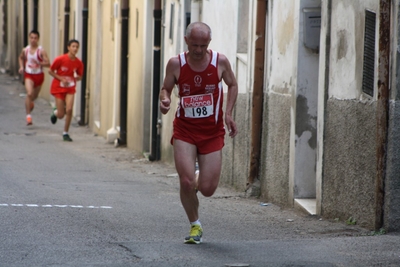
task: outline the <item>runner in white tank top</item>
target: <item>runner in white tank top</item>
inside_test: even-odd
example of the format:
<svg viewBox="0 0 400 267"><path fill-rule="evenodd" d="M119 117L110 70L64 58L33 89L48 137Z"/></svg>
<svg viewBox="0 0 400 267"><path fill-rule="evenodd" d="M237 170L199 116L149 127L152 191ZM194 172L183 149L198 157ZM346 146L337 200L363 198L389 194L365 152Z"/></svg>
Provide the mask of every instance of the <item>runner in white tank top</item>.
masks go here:
<svg viewBox="0 0 400 267"><path fill-rule="evenodd" d="M29 45L23 48L18 59L19 61L19 73L24 75L24 82L26 90L25 108L26 110L26 122L28 126L32 124L31 110L32 112L34 105L34 101L38 96L40 92L44 79L43 67L49 67L50 63L46 51L42 47L38 45L40 34L34 30L29 33Z"/></svg>
<svg viewBox="0 0 400 267"><path fill-rule="evenodd" d="M43 47L39 46L35 49L31 49L31 45L29 45L25 47L25 59L26 57L25 64L25 73L34 74L39 74L43 72L42 66L39 63L43 61L42 54L42 48Z"/></svg>

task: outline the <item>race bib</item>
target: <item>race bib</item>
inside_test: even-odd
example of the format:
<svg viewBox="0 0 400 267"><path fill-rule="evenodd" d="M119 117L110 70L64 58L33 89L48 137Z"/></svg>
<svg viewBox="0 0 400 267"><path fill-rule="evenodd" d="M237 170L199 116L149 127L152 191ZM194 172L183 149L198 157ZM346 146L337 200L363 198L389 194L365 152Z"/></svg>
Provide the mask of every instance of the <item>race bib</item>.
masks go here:
<svg viewBox="0 0 400 267"><path fill-rule="evenodd" d="M183 108L185 112L185 117L192 118L204 118L213 115L213 95L211 94L205 94L201 95L187 96L181 98L181 103Z"/></svg>
<svg viewBox="0 0 400 267"><path fill-rule="evenodd" d="M37 74L42 72L42 71L41 67L39 63L33 60L32 60L28 62L26 66L26 72L30 74Z"/></svg>
<svg viewBox="0 0 400 267"><path fill-rule="evenodd" d="M26 71L27 73L32 74L37 74L42 73L42 72L41 68L30 68L28 69L27 67Z"/></svg>
<svg viewBox="0 0 400 267"><path fill-rule="evenodd" d="M64 83L60 81L60 87L71 87L75 86L75 82L74 78L67 76L62 77L65 78L67 82L65 83Z"/></svg>

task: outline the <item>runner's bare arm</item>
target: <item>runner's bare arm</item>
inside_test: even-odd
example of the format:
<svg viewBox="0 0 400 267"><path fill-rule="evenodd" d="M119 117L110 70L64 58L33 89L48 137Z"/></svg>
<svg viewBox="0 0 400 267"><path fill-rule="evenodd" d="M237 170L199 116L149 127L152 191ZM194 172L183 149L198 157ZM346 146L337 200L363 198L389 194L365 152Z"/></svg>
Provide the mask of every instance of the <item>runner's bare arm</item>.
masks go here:
<svg viewBox="0 0 400 267"><path fill-rule="evenodd" d="M50 67L50 61L48 57L47 52L45 50L41 50L41 54L43 61L38 63L43 67Z"/></svg>
<svg viewBox="0 0 400 267"><path fill-rule="evenodd" d="M83 77L84 71L84 65L82 64L75 72L74 76L76 81L81 81Z"/></svg>
<svg viewBox="0 0 400 267"><path fill-rule="evenodd" d="M166 73L160 93L159 97L160 101L160 110L163 114L167 114L170 108L171 98L171 93L176 83L179 71L179 61L178 57L172 57L168 62L166 68Z"/></svg>
<svg viewBox="0 0 400 267"><path fill-rule="evenodd" d="M63 77L54 72L53 70L49 69L48 73L53 77L57 79L62 83L67 83L67 80Z"/></svg>
<svg viewBox="0 0 400 267"><path fill-rule="evenodd" d="M222 78L228 87L227 98L226 108L225 115L225 123L227 127L229 134L232 138L236 136L238 132L236 124L232 117L234 108L236 101L238 93L238 87L237 82L231 67L229 60L224 55L220 54L219 61L219 68L222 72Z"/></svg>

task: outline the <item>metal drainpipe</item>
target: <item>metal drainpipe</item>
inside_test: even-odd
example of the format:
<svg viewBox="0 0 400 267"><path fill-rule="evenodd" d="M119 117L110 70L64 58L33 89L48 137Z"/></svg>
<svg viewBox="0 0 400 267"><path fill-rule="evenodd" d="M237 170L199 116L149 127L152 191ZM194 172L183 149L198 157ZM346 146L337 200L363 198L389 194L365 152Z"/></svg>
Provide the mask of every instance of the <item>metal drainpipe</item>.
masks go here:
<svg viewBox="0 0 400 267"><path fill-rule="evenodd" d="M154 37L153 60L153 86L152 103L151 138L151 154L148 156L150 161L160 160L160 128L161 124L158 118L158 113L159 109L158 102L159 104L160 82L160 76L161 48L161 27L162 17L161 0L155 0L154 5Z"/></svg>
<svg viewBox="0 0 400 267"><path fill-rule="evenodd" d="M28 45L28 12L28 5L27 0L24 0L23 3L23 22L24 40L24 46Z"/></svg>
<svg viewBox="0 0 400 267"><path fill-rule="evenodd" d="M5 1L4 3L3 1L2 12L3 16L2 20L3 24L2 29L3 35L1 40L3 43L3 44L7 46L8 44L8 40L7 36L8 28L8 7L7 1ZM4 58L2 58L0 62L3 64L4 64ZM26 37L24 38L27 38L27 33L25 35Z"/></svg>
<svg viewBox="0 0 400 267"><path fill-rule="evenodd" d="M264 77L265 40L266 15L267 7L267 1L263 0L257 0L257 12L256 33L257 39L255 43L254 83L253 86L252 111L251 152L249 174L246 191L250 188L256 178L258 177L260 164L261 144L263 111L263 99Z"/></svg>
<svg viewBox="0 0 400 267"><path fill-rule="evenodd" d="M88 21L89 13L88 4L89 6L88 0L84 0L83 2L82 19L82 39L81 43L82 51L82 57L81 59L84 65L85 69L84 74L82 78L81 85L81 99L80 114L80 118L79 125L84 126L82 125L86 125L86 98L87 76L88 67L87 60L87 50L88 44L87 40L88 34Z"/></svg>
<svg viewBox="0 0 400 267"><path fill-rule="evenodd" d="M33 3L33 28L37 30L38 30L38 0L34 0Z"/></svg>
<svg viewBox="0 0 400 267"><path fill-rule="evenodd" d="M66 0L65 4L64 13L65 11L64 18L64 53L66 53L68 52L67 45L68 47L69 35L69 26L70 8L70 0Z"/></svg>
<svg viewBox="0 0 400 267"><path fill-rule="evenodd" d="M375 193L376 195L376 204L375 229L378 230L383 226L384 210L385 183L387 142L389 111L389 93L390 49L390 36L391 0L380 0L379 35L378 85L377 114L377 136L376 134L377 142L377 172Z"/></svg>
<svg viewBox="0 0 400 267"><path fill-rule="evenodd" d="M127 84L128 80L128 58L129 50L128 52L129 30L129 0L123 0L121 4L121 43L120 78L120 136L117 141L119 145L125 145L127 141L127 108L128 86Z"/></svg>

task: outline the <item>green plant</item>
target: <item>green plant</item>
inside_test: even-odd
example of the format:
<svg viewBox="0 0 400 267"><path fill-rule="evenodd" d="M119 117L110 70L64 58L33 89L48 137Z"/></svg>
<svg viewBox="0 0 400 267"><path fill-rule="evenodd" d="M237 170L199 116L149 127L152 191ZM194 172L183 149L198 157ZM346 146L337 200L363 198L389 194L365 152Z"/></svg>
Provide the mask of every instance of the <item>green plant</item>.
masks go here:
<svg viewBox="0 0 400 267"><path fill-rule="evenodd" d="M386 234L386 230L383 228L381 228L377 231L375 231L371 232L371 235L374 236L378 235L382 235Z"/></svg>
<svg viewBox="0 0 400 267"><path fill-rule="evenodd" d="M355 218L351 217L350 217L346 220L346 224L349 225L355 225L357 221L356 220Z"/></svg>

